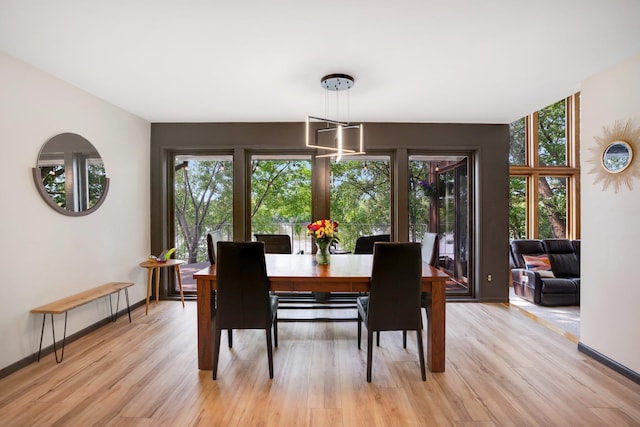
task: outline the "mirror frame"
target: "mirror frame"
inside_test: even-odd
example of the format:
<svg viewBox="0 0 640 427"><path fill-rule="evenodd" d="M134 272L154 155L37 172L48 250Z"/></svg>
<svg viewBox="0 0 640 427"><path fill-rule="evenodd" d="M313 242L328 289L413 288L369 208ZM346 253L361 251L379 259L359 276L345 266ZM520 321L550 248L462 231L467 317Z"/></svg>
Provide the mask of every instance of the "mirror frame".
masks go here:
<svg viewBox="0 0 640 427"><path fill-rule="evenodd" d="M622 140L617 140L619 141L614 141L609 144L603 149L601 157L601 164L603 168L606 172L614 174L623 172L630 166L633 160L634 155L633 150L630 144ZM624 166L616 170L612 170L607 167L605 163L605 158L609 150L613 147L618 145L622 145L627 149L628 153L628 157L626 162Z"/></svg>
<svg viewBox="0 0 640 427"><path fill-rule="evenodd" d="M56 135L55 135L44 143L39 152L36 162L36 167L32 168L32 176L37 190L42 198L53 210L66 216L71 216L76 217L89 215L97 210L104 202L108 193L110 181L105 172L104 181L104 187L101 196L92 207L81 211L72 211L62 207L55 203L50 194L46 190L43 184L40 169L38 163L40 160L42 152L49 142L56 138L66 135L72 135L83 139L95 149L91 143L85 138L80 135L72 133L61 133Z"/></svg>

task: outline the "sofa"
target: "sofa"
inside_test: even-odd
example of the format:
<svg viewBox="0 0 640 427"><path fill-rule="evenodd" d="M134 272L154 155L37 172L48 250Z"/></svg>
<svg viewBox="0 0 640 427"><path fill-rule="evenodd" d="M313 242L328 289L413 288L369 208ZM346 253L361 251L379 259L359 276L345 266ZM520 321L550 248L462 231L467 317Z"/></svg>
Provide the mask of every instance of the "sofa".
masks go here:
<svg viewBox="0 0 640 427"><path fill-rule="evenodd" d="M512 282L515 294L524 299L533 303L544 306L559 306L580 305L580 240L559 239L525 240L511 240L510 246Z"/></svg>

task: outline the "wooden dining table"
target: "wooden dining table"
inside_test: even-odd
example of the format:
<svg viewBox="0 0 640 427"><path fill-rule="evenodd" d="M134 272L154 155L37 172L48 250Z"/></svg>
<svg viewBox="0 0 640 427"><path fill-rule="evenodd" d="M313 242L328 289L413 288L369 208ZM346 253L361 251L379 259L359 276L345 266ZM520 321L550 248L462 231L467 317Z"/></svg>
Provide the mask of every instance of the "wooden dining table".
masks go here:
<svg viewBox="0 0 640 427"><path fill-rule="evenodd" d="M267 273L272 291L355 292L369 292L373 259L373 255L347 254L332 257L329 265L318 265L313 255L265 254ZM431 293L432 306L430 317L427 323L427 365L431 372L445 372L445 328L446 324L445 285L450 276L424 262L422 274L422 291ZM198 352L198 369L205 370L212 370L212 307L214 292L216 288L216 265L214 264L193 274L197 284Z"/></svg>

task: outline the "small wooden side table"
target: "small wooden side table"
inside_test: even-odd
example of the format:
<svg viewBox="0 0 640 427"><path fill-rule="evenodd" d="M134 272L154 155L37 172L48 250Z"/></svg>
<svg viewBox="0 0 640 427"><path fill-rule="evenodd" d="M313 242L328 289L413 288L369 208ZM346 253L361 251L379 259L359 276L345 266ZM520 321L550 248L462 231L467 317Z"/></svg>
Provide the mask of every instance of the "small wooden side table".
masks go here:
<svg viewBox="0 0 640 427"><path fill-rule="evenodd" d="M147 291L146 298L146 304L145 315L148 315L149 304L149 300L151 292L153 273L155 270L156 298L156 305L159 301L159 290L160 268L165 267L174 267L177 277L182 304L185 307L182 283L180 271L180 265L186 263L186 261L177 259L170 259L164 262L148 260L140 263L140 267L148 269Z"/></svg>

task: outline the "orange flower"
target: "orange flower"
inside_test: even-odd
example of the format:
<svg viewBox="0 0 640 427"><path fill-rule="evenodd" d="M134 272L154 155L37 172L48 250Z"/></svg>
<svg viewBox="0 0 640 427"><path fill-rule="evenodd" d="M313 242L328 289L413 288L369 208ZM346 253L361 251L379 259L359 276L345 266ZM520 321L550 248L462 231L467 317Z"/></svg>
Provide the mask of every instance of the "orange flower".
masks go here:
<svg viewBox="0 0 640 427"><path fill-rule="evenodd" d="M313 238L316 243L329 244L339 241L337 234L338 223L334 221L325 219L316 221L307 225L308 233Z"/></svg>

